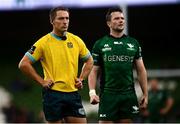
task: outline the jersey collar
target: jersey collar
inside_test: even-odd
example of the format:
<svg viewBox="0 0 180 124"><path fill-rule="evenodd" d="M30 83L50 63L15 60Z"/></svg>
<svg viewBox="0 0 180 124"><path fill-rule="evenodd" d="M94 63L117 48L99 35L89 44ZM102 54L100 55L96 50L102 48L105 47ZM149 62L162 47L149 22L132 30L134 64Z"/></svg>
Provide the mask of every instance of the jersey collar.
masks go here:
<svg viewBox="0 0 180 124"><path fill-rule="evenodd" d="M68 37L64 36L61 37L51 32L50 35L56 39L59 40L63 40L63 41L67 39L67 38Z"/></svg>
<svg viewBox="0 0 180 124"><path fill-rule="evenodd" d="M108 36L114 39L120 39L126 37L128 36L125 34L124 34L119 38L117 38L109 34Z"/></svg>

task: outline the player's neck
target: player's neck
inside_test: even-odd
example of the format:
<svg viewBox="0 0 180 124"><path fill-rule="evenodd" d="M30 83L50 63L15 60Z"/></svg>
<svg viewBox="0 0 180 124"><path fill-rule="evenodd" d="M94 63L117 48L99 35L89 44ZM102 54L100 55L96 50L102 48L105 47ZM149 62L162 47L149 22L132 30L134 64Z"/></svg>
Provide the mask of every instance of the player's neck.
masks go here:
<svg viewBox="0 0 180 124"><path fill-rule="evenodd" d="M123 31L121 32L110 32L110 35L116 38L120 38L124 35Z"/></svg>

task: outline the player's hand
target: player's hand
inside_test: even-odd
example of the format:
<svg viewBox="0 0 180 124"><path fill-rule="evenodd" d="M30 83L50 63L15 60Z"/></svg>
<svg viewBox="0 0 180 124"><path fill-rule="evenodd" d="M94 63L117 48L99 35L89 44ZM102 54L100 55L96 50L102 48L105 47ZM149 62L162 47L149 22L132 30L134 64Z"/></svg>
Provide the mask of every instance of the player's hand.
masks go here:
<svg viewBox="0 0 180 124"><path fill-rule="evenodd" d="M140 109L146 109L147 107L148 101L148 97L144 95L143 95L140 101Z"/></svg>
<svg viewBox="0 0 180 124"><path fill-rule="evenodd" d="M44 80L43 84L42 82L41 85L46 89L50 89L54 84L54 82L52 80L48 79L49 80Z"/></svg>
<svg viewBox="0 0 180 124"><path fill-rule="evenodd" d="M79 89L82 89L83 87L83 82L82 81L84 80L82 80L78 78L79 79L76 79L75 87Z"/></svg>
<svg viewBox="0 0 180 124"><path fill-rule="evenodd" d="M98 104L100 100L99 101L99 96L95 95L91 95L90 98L90 103L93 105Z"/></svg>

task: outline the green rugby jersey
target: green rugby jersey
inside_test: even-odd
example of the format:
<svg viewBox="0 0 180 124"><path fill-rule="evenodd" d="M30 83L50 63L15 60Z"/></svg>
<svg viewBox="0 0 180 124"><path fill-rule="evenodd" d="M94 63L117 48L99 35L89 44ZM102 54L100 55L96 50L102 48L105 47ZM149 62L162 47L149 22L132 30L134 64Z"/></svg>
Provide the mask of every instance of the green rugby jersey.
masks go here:
<svg viewBox="0 0 180 124"><path fill-rule="evenodd" d="M101 90L124 91L123 92L134 90L133 75L133 63L135 59L139 59L141 56L141 48L137 40L131 37L124 35L120 38L115 38L109 35L107 35L97 41L96 42L93 47L92 52L93 57L94 61L94 65L96 65L100 66L102 70L100 86Z"/></svg>

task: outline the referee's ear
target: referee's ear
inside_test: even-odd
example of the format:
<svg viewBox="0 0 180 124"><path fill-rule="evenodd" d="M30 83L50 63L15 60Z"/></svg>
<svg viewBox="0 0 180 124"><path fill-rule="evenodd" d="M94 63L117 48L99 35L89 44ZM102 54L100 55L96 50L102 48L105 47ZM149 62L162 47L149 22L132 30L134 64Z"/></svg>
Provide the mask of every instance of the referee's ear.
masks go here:
<svg viewBox="0 0 180 124"><path fill-rule="evenodd" d="M53 25L54 24L52 20L50 20L50 23Z"/></svg>

